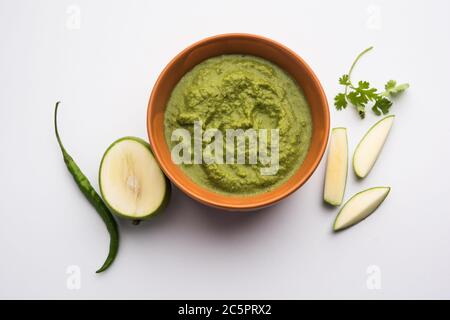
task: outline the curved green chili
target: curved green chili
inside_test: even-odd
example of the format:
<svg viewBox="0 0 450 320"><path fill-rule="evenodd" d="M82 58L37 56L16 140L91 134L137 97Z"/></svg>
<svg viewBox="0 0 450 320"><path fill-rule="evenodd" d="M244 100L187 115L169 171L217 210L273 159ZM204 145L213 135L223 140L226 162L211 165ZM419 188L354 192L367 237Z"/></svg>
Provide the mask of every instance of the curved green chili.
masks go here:
<svg viewBox="0 0 450 320"><path fill-rule="evenodd" d="M56 104L54 114L54 125L56 137L59 145L62 152L64 161L69 171L70 172L79 188L86 198L96 210L104 222L110 235L110 240L109 253L102 267L95 272L98 273L105 271L112 263L117 255L119 242L119 237L117 224L111 213L86 177L72 158L67 152L64 147L59 136L57 124L57 114L59 103L59 100Z"/></svg>

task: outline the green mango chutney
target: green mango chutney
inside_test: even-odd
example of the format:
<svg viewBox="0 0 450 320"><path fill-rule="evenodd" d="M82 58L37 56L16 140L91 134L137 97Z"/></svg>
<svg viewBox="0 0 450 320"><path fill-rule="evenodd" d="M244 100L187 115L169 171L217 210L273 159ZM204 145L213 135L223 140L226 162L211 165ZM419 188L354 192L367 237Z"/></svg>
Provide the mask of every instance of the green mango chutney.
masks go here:
<svg viewBox="0 0 450 320"><path fill-rule="evenodd" d="M230 54L207 59L185 74L174 88L168 101L164 117L166 143L172 151L180 143L180 139L173 139L175 129L183 129L190 134L190 141L184 141L183 158L193 160L178 164L184 173L197 184L211 191L222 194L241 196L246 195L253 195L269 191L285 182L294 174L304 161L310 146L312 131L312 123L309 105L301 89L293 78L276 65L264 59L255 56ZM249 144L249 139L245 140L245 163L226 161L225 156L229 151L225 149L226 129L253 129L260 133L262 128L267 130L267 148L269 156L278 152L278 163L274 174L262 174L261 169L271 166L258 159L257 163L249 161L252 148ZM206 153L205 147L215 140L223 138L224 163L217 162L211 163L195 163L195 153L194 146L196 141ZM212 129L220 131L223 135L210 140L195 141L195 123L199 124L202 132ZM278 132L278 140L270 134L272 128ZM272 150L274 142L278 141L278 150ZM265 146L258 140L258 148Z"/></svg>

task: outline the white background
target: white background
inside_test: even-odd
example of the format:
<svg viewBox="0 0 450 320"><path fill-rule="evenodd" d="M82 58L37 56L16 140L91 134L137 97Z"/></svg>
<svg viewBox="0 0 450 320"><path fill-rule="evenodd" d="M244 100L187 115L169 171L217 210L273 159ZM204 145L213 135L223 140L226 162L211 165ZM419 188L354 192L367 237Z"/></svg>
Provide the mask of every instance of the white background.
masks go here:
<svg viewBox="0 0 450 320"><path fill-rule="evenodd" d="M0 215L0 298L147 298L151 299L170 298L271 298L275 299L322 298L450 298L450 250L449 169L450 107L448 103L450 72L450 1L185 1L34 1L0 0ZM65 167L54 136L52 119L55 102L61 98L60 131L66 147L96 188L99 162L104 151L113 140L128 134L146 138L146 108L151 88L160 72L173 56L190 44L207 36L228 32L248 32L270 37L292 48L307 61L321 80L329 100L332 126L346 126L349 131L350 153L366 129L377 119L372 114L362 122L352 109L337 113L332 105L333 97L340 89L336 79L347 70L356 54L372 44L376 49L362 59L354 74L354 79L367 79L380 88L390 78L411 82L411 89L394 103L396 122L381 156L369 177L359 183L350 170L346 198L367 187L389 185L393 191L376 213L360 224L340 234L333 234L330 229L338 209L329 209L321 203L325 160L305 186L281 203L263 211L251 213L228 213L202 206L175 189L169 207L164 214L137 227L120 221L121 245L117 260L106 273L98 275L94 273L107 255L108 235L102 222L77 188ZM79 266L81 273L81 286L78 291L67 288L68 266ZM373 275L382 282L379 291L367 285L372 265L380 271Z"/></svg>

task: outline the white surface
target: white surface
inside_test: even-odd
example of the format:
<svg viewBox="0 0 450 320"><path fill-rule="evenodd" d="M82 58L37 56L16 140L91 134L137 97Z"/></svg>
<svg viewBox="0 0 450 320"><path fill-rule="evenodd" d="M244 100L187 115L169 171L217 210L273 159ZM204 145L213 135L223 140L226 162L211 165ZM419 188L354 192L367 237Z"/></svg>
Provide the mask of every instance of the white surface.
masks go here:
<svg viewBox="0 0 450 320"><path fill-rule="evenodd" d="M276 298L450 298L450 251L449 168L450 108L448 104L450 58L450 2L446 1L178 1L11 1L0 0L0 144L2 148L0 163L0 253L0 298ZM322 204L324 161L306 185L282 203L261 212L237 214L220 212L201 205L175 190L167 213L138 227L121 222L121 248L116 261L109 271L98 276L94 273L107 254L108 238L104 225L76 187L65 167L54 136L52 119L54 103L61 98L60 129L64 144L96 187L100 159L106 147L117 138L128 134L146 138L145 118L148 98L155 79L169 60L188 45L207 36L226 32L244 32L260 34L282 42L300 54L316 72L328 95L333 126L347 126L351 153L362 135L376 120L372 115L362 122L353 110L338 113L332 106L332 98L340 89L336 79L346 72L356 53L372 44L376 47L357 67L354 77L370 80L380 87L390 78L411 83L411 89L392 106L397 118L381 157L368 177L359 183L350 170L346 199L356 192L371 186L390 185L393 191L379 210L362 223L340 234L332 234L331 229L337 210L330 210ZM66 286L68 266L80 266L81 288L72 291ZM70 17L81 10L79 30ZM375 290L372 280L380 274L381 289Z"/></svg>

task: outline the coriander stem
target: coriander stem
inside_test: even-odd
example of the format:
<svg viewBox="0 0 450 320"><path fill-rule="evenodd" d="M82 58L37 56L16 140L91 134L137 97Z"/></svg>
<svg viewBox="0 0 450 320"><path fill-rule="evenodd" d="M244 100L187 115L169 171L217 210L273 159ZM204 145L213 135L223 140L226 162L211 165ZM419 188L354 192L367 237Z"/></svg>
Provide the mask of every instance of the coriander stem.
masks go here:
<svg viewBox="0 0 450 320"><path fill-rule="evenodd" d="M360 53L356 58L351 66L351 67L348 73L349 81L351 84L351 75L354 68L357 63L363 55L373 49L373 46L371 46ZM345 89L345 95L347 95L348 86L346 86Z"/></svg>

